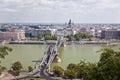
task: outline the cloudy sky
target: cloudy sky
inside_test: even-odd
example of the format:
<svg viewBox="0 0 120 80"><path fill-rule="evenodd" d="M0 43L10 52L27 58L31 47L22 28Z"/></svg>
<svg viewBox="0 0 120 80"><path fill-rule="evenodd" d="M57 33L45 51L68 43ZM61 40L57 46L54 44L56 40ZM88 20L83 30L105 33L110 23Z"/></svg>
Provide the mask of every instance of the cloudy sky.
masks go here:
<svg viewBox="0 0 120 80"><path fill-rule="evenodd" d="M44 23L63 23L68 20L71 19L76 23L120 23L120 0L0 0L0 22L23 22Z"/></svg>

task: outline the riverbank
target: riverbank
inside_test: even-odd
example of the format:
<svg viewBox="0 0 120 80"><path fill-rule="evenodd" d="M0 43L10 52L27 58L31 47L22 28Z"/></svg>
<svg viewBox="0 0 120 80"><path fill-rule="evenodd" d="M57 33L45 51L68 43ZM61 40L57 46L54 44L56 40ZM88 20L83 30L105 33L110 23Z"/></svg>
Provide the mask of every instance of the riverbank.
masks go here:
<svg viewBox="0 0 120 80"><path fill-rule="evenodd" d="M47 44L56 44L57 41L55 40L48 40L44 41L4 41L0 42L2 44L44 44L42 45Z"/></svg>
<svg viewBox="0 0 120 80"><path fill-rule="evenodd" d="M120 44L120 41L113 41L115 42L111 41L103 40L104 41L100 40L98 41L66 41L66 45L76 45L89 44L105 44L109 45L116 44ZM15 41L5 42L3 43L10 44L39 44L43 45L48 44L56 44L57 41L55 40L48 40L46 41Z"/></svg>

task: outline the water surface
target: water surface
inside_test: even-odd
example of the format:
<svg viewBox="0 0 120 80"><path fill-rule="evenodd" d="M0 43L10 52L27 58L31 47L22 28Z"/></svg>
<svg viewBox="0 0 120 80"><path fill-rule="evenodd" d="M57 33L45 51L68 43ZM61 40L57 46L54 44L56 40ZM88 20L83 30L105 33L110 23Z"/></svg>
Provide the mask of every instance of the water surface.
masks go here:
<svg viewBox="0 0 120 80"><path fill-rule="evenodd" d="M96 53L96 51L98 51L101 47L101 45L67 45L67 46L63 48L64 47L60 48L59 52L59 56L61 59L61 63L53 63L52 66L59 65L63 67L65 69L69 63L79 63L81 59L82 60L83 60L87 62L91 62L94 63L98 61L99 59L99 57L100 53ZM31 61L36 60L37 60L41 58L42 58L43 55L46 47L46 45L36 45L30 44L32 45L20 44L8 44L6 45L10 47L14 50L10 53L9 53L3 61L2 59L2 65L6 66L9 70L11 65L11 64L16 61L20 61L22 64L25 70L26 69L27 69L28 66L32 66L36 64Z"/></svg>

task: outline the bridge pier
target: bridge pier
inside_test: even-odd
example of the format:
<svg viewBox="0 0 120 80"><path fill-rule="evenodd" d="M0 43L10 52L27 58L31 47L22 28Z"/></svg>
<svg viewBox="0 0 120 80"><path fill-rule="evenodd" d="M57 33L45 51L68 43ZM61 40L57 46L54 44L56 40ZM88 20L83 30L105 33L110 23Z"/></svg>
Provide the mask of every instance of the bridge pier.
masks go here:
<svg viewBox="0 0 120 80"><path fill-rule="evenodd" d="M65 39L61 45L61 47L66 47L66 41Z"/></svg>
<svg viewBox="0 0 120 80"><path fill-rule="evenodd" d="M57 55L56 60L57 58L57 62L61 62L61 57L60 59Z"/></svg>
<svg viewBox="0 0 120 80"><path fill-rule="evenodd" d="M62 43L61 47L66 47L66 44L64 43Z"/></svg>
<svg viewBox="0 0 120 80"><path fill-rule="evenodd" d="M61 62L61 59L57 56L59 55L56 55L53 61L54 62Z"/></svg>

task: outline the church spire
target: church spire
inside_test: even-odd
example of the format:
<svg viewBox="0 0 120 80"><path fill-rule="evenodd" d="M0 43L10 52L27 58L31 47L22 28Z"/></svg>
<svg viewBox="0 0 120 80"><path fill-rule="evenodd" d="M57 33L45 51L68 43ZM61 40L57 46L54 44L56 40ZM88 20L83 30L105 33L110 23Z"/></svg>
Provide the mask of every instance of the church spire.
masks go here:
<svg viewBox="0 0 120 80"><path fill-rule="evenodd" d="M71 28L72 23L71 22L71 18L68 23L68 27Z"/></svg>

